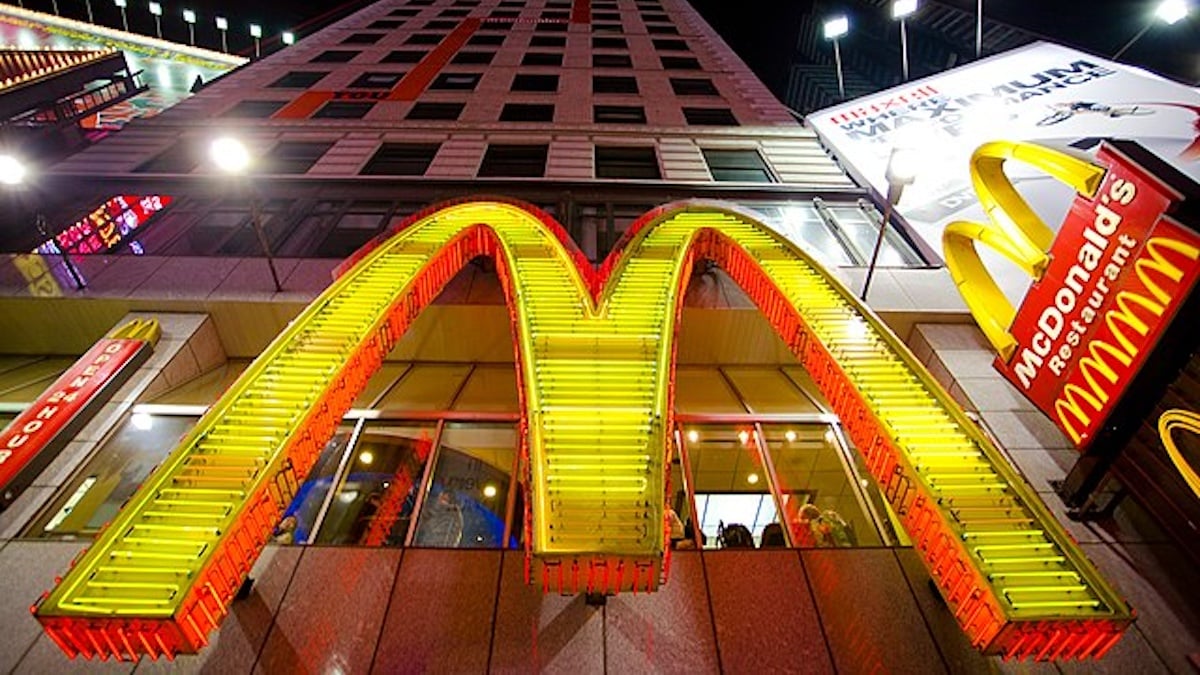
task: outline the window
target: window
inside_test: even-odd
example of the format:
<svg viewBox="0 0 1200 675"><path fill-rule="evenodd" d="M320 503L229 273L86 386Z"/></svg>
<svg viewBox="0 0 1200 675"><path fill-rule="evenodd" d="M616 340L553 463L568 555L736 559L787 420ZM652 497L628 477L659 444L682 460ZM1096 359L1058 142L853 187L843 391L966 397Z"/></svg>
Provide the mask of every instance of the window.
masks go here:
<svg viewBox="0 0 1200 675"><path fill-rule="evenodd" d="M481 78L481 74L477 73L443 73L437 76L430 86L430 89L441 90L474 90Z"/></svg>
<svg viewBox="0 0 1200 675"><path fill-rule="evenodd" d="M774 182L773 176L757 151L752 149L702 149L703 155L714 180L720 182L750 182L767 183Z"/></svg>
<svg viewBox="0 0 1200 675"><path fill-rule="evenodd" d="M646 124L646 119L644 108L640 106L626 106L598 105L593 107L594 113L594 122L599 123Z"/></svg>
<svg viewBox="0 0 1200 675"><path fill-rule="evenodd" d="M333 142L281 142L272 148L267 155L265 171L269 173L282 174L304 174L333 146Z"/></svg>
<svg viewBox="0 0 1200 675"><path fill-rule="evenodd" d="M504 0L498 4L499 7L514 8L521 8L525 7L526 3L522 0Z"/></svg>
<svg viewBox="0 0 1200 675"><path fill-rule="evenodd" d="M345 63L350 61L362 52L357 51L341 50L328 50L314 57L310 62L315 63Z"/></svg>
<svg viewBox="0 0 1200 675"><path fill-rule="evenodd" d="M401 17L413 17L419 14L420 10L403 8L401 9L396 9L389 12L388 16Z"/></svg>
<svg viewBox="0 0 1200 675"><path fill-rule="evenodd" d="M347 37L341 41L341 44L356 44L367 45L377 43L384 35L380 33L355 33Z"/></svg>
<svg viewBox="0 0 1200 675"><path fill-rule="evenodd" d="M438 15L439 17L454 18L462 18L468 16L471 10L463 9L447 9L442 11Z"/></svg>
<svg viewBox="0 0 1200 675"><path fill-rule="evenodd" d="M490 18L503 19L514 19L519 16L520 12L515 10L495 10L490 13Z"/></svg>
<svg viewBox="0 0 1200 675"><path fill-rule="evenodd" d="M407 50L398 50L391 52L380 61L380 63L398 63L411 64L420 62L428 52L423 51Z"/></svg>
<svg viewBox="0 0 1200 675"><path fill-rule="evenodd" d="M564 23L539 23L535 25L535 32L567 32L568 28L568 24Z"/></svg>
<svg viewBox="0 0 1200 675"><path fill-rule="evenodd" d="M700 64L696 58L690 57L666 56L660 57L663 68L669 70L700 70Z"/></svg>
<svg viewBox="0 0 1200 675"><path fill-rule="evenodd" d="M670 78L670 83L673 91L676 95L683 96L697 96L718 95L718 91L714 84L711 80L702 78Z"/></svg>
<svg viewBox="0 0 1200 675"><path fill-rule="evenodd" d="M547 145L493 145L488 146L478 172L478 177L544 177L548 149Z"/></svg>
<svg viewBox="0 0 1200 675"><path fill-rule="evenodd" d="M592 47L595 49L627 49L628 47L626 39L619 37L609 37L597 36L592 38Z"/></svg>
<svg viewBox="0 0 1200 675"><path fill-rule="evenodd" d="M593 68L632 68L632 61L630 56L626 54L593 54L592 59Z"/></svg>
<svg viewBox="0 0 1200 675"><path fill-rule="evenodd" d="M284 101L275 101L243 100L221 114L222 117L251 119L252 118L268 118L284 106L288 102Z"/></svg>
<svg viewBox="0 0 1200 675"><path fill-rule="evenodd" d="M691 473L698 521L692 525L701 531L705 548L744 546L756 549L766 526L776 521L776 506L768 487L761 457L753 443L744 441L746 431L724 426L690 427L688 432L687 455L692 467ZM733 537L720 535L744 529L750 533L750 541L736 541Z"/></svg>
<svg viewBox="0 0 1200 675"><path fill-rule="evenodd" d="M556 21L565 21L569 20L570 13L565 11L544 11L541 15L541 19Z"/></svg>
<svg viewBox="0 0 1200 675"><path fill-rule="evenodd" d="M361 75L348 86L352 88L385 89L390 89L396 85L403 77L405 73L371 72L366 72Z"/></svg>
<svg viewBox="0 0 1200 675"><path fill-rule="evenodd" d="M512 82L511 91L548 92L557 92L559 80L559 75L521 74L517 74Z"/></svg>
<svg viewBox="0 0 1200 675"><path fill-rule="evenodd" d="M593 93L598 94L637 94L639 90L636 77L624 76L593 76Z"/></svg>
<svg viewBox="0 0 1200 675"><path fill-rule="evenodd" d="M554 106L547 104L536 104L510 103L504 105L499 120L509 122L553 122Z"/></svg>
<svg viewBox="0 0 1200 675"><path fill-rule="evenodd" d="M504 32L506 33L512 30L514 22L501 20L485 19L481 24L477 30L479 31L498 32Z"/></svg>
<svg viewBox="0 0 1200 675"><path fill-rule="evenodd" d="M529 47L565 47L566 43L566 36L540 35L534 35L531 37Z"/></svg>
<svg viewBox="0 0 1200 675"><path fill-rule="evenodd" d="M620 14L617 12L593 12L593 21L603 21L620 22Z"/></svg>
<svg viewBox="0 0 1200 675"><path fill-rule="evenodd" d="M594 23L592 26L592 31L595 32L620 33L624 32L621 24L606 24Z"/></svg>
<svg viewBox="0 0 1200 675"><path fill-rule="evenodd" d="M199 164L199 160L191 144L187 142L179 142L150 160L140 165L135 169L135 173L191 173Z"/></svg>
<svg viewBox="0 0 1200 675"><path fill-rule="evenodd" d="M333 101L326 104L313 115L313 118L361 119L376 105L372 102L361 102Z"/></svg>
<svg viewBox="0 0 1200 675"><path fill-rule="evenodd" d="M450 63L462 65L486 65L491 63L495 56L495 52L459 52L453 58Z"/></svg>
<svg viewBox="0 0 1200 675"><path fill-rule="evenodd" d="M501 34L496 35L490 34L475 34L468 40L467 44L473 46L502 46L507 35Z"/></svg>
<svg viewBox="0 0 1200 675"><path fill-rule="evenodd" d="M687 41L674 39L654 39L653 42L655 48L660 51L688 51Z"/></svg>
<svg viewBox="0 0 1200 675"><path fill-rule="evenodd" d="M459 22L453 20L438 19L424 23L423 30L451 30L455 28L459 25Z"/></svg>
<svg viewBox="0 0 1200 675"><path fill-rule="evenodd" d="M738 126L737 120L729 109L721 108L694 108L686 107L682 109L688 124L692 125L715 126Z"/></svg>
<svg viewBox="0 0 1200 675"><path fill-rule="evenodd" d="M444 37L444 35L438 34L429 34L419 33L411 35L405 40L405 44L420 45L437 45Z"/></svg>
<svg viewBox="0 0 1200 675"><path fill-rule="evenodd" d="M439 149L440 144L384 143L376 152L359 173L365 175L421 176L425 173Z"/></svg>
<svg viewBox="0 0 1200 675"><path fill-rule="evenodd" d="M314 85L327 75L329 71L291 71L268 86L274 88L308 88Z"/></svg>
<svg viewBox="0 0 1200 675"><path fill-rule="evenodd" d="M405 119L412 120L457 120L464 108L465 103L449 102L418 102L412 108Z"/></svg>
<svg viewBox="0 0 1200 675"><path fill-rule="evenodd" d="M562 53L550 53L532 52L524 54L521 65L526 66L561 66L563 58Z"/></svg>
<svg viewBox="0 0 1200 675"><path fill-rule="evenodd" d="M670 21L668 16L664 13L651 13L643 12L643 20L647 23L651 23L655 22L666 23Z"/></svg>
<svg viewBox="0 0 1200 675"><path fill-rule="evenodd" d="M614 178L659 179L661 176L655 150L653 146L635 147L595 146L595 166L597 178Z"/></svg>
<svg viewBox="0 0 1200 675"><path fill-rule="evenodd" d="M669 25L659 25L651 24L646 27L649 34L654 35L679 35L679 31L676 27Z"/></svg>
<svg viewBox="0 0 1200 675"><path fill-rule="evenodd" d="M404 21L398 20L377 20L367 26L368 29L381 30L392 30L401 27L404 23Z"/></svg>

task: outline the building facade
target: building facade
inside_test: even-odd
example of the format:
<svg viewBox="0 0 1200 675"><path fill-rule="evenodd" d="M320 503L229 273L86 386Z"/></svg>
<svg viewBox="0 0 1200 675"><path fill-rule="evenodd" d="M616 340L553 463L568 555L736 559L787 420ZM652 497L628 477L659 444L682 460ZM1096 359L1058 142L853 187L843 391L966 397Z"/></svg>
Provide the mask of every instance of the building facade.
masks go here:
<svg viewBox="0 0 1200 675"><path fill-rule="evenodd" d="M871 192L857 187L683 0L385 0L210 84L192 97L43 171L29 191L8 195L20 220L41 214L61 232L91 206L119 198L142 207L147 222L105 253L86 254L61 237L49 248L32 227L12 226L2 303L5 410L14 416L99 338L129 318L156 318L164 331L152 354L0 516L1 620L11 637L0 648L0 668L38 672L63 667L65 655L25 611L124 505L198 419L321 291L347 257L432 205L481 196L522 201L555 218L586 261L599 265L644 212L679 200L717 200L760 219L858 289L880 228ZM667 505L676 514L668 582L653 594L619 595L602 604L528 585L521 397L503 271L482 258L462 268L397 341L297 485L245 592L199 654L170 662L142 660L135 669L396 671L401 670L874 670L984 672L1006 667L977 653L929 583L928 573L829 400L736 281L718 267L697 264L684 291L675 354L674 454L666 461ZM1039 491L1057 477L1054 432L980 369L984 349L934 251L899 230L887 231L870 302L957 400L975 412ZM1197 635L1176 597L1154 600L1152 630L1130 629L1099 667L1181 670ZM250 148L251 168L238 178L220 174L208 152L214 139L233 136ZM1086 541L1090 556L1114 558L1108 539Z"/></svg>

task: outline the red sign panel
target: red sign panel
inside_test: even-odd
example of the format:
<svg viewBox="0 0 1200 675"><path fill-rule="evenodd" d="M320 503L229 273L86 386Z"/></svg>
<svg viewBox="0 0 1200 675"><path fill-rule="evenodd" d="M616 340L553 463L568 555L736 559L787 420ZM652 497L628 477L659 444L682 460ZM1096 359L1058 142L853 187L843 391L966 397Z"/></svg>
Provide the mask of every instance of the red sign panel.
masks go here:
<svg viewBox="0 0 1200 675"><path fill-rule="evenodd" d="M96 344L54 382L35 402L0 433L0 508L11 501L22 486L13 482L26 467L34 463L40 453L64 431L114 378L123 367L149 346L147 342L140 340L105 338ZM48 463L47 457L41 464Z"/></svg>
<svg viewBox="0 0 1200 675"><path fill-rule="evenodd" d="M997 360L996 368L1044 412L1080 447L1088 446L1186 298L1200 271L1200 236L1163 214L1181 195L1115 149L1105 144L1098 153L1099 162L1110 167L1094 199L1078 195L1050 251L1051 261L1044 276L1030 287L1010 330L1019 345L1008 363Z"/></svg>

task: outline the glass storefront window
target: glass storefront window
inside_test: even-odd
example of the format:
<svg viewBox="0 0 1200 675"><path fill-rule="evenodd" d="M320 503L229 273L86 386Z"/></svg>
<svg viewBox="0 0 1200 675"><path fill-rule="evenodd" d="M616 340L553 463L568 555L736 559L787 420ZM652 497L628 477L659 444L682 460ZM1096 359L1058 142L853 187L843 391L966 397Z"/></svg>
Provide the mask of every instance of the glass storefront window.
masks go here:
<svg viewBox="0 0 1200 675"><path fill-rule="evenodd" d="M413 544L419 546L450 548L496 548L504 546L512 472L518 445L516 429L512 425L466 424L451 423L445 426L440 441L437 460L428 493L424 499ZM508 548L515 547L515 537L509 536Z"/></svg>
<svg viewBox="0 0 1200 675"><path fill-rule="evenodd" d="M103 525L112 519L123 504L176 446L180 438L194 426L199 417L149 415L141 413L128 416L91 459L60 492L49 509L38 518L26 533L33 537L76 536L93 537Z"/></svg>
<svg viewBox="0 0 1200 675"><path fill-rule="evenodd" d="M314 543L329 544L381 546L398 546L404 543L427 460L431 451L435 432L434 425L411 425L380 423L367 423L343 464L334 495L318 528Z"/></svg>
<svg viewBox="0 0 1200 675"><path fill-rule="evenodd" d="M767 477L755 443L754 431L751 425L686 425L683 432L694 483L696 514L705 548L742 547L752 548L761 545L764 532L776 519L776 507L768 487ZM776 545L776 528L771 528L767 536L768 545Z"/></svg>
<svg viewBox="0 0 1200 675"><path fill-rule="evenodd" d="M353 431L353 426L343 425L326 445L307 477L301 484L291 504L285 511L284 515L273 536L273 542L281 544L302 544L311 542L314 534L314 526L326 501L331 487L335 481Z"/></svg>

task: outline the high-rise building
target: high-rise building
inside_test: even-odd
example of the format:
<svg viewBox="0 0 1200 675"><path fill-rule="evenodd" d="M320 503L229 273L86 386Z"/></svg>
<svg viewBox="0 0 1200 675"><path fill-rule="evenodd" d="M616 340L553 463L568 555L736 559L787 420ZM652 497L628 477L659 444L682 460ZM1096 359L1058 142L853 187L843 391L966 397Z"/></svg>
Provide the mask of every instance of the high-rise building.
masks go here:
<svg viewBox="0 0 1200 675"><path fill-rule="evenodd" d="M989 652L1042 658L1104 653L1131 620L1126 607L1053 516L989 440L953 401L972 405L982 344L969 325L925 325L966 315L935 253L900 227L881 230L880 197L856 185L683 0L382 0L288 47L216 79L190 98L52 166L39 167L23 192L9 193L8 264L0 281L0 413L36 415L88 386L102 391L53 437L0 514L0 669L52 670L67 654L122 657L178 655L175 665L224 671L511 670L990 670ZM130 337L145 338L105 392L99 354ZM873 252L880 254L871 305L917 354L854 300ZM1116 643L1139 659L1147 645L1139 633ZM945 456L965 463L934 476ZM1011 449L1011 429L990 430Z"/></svg>

